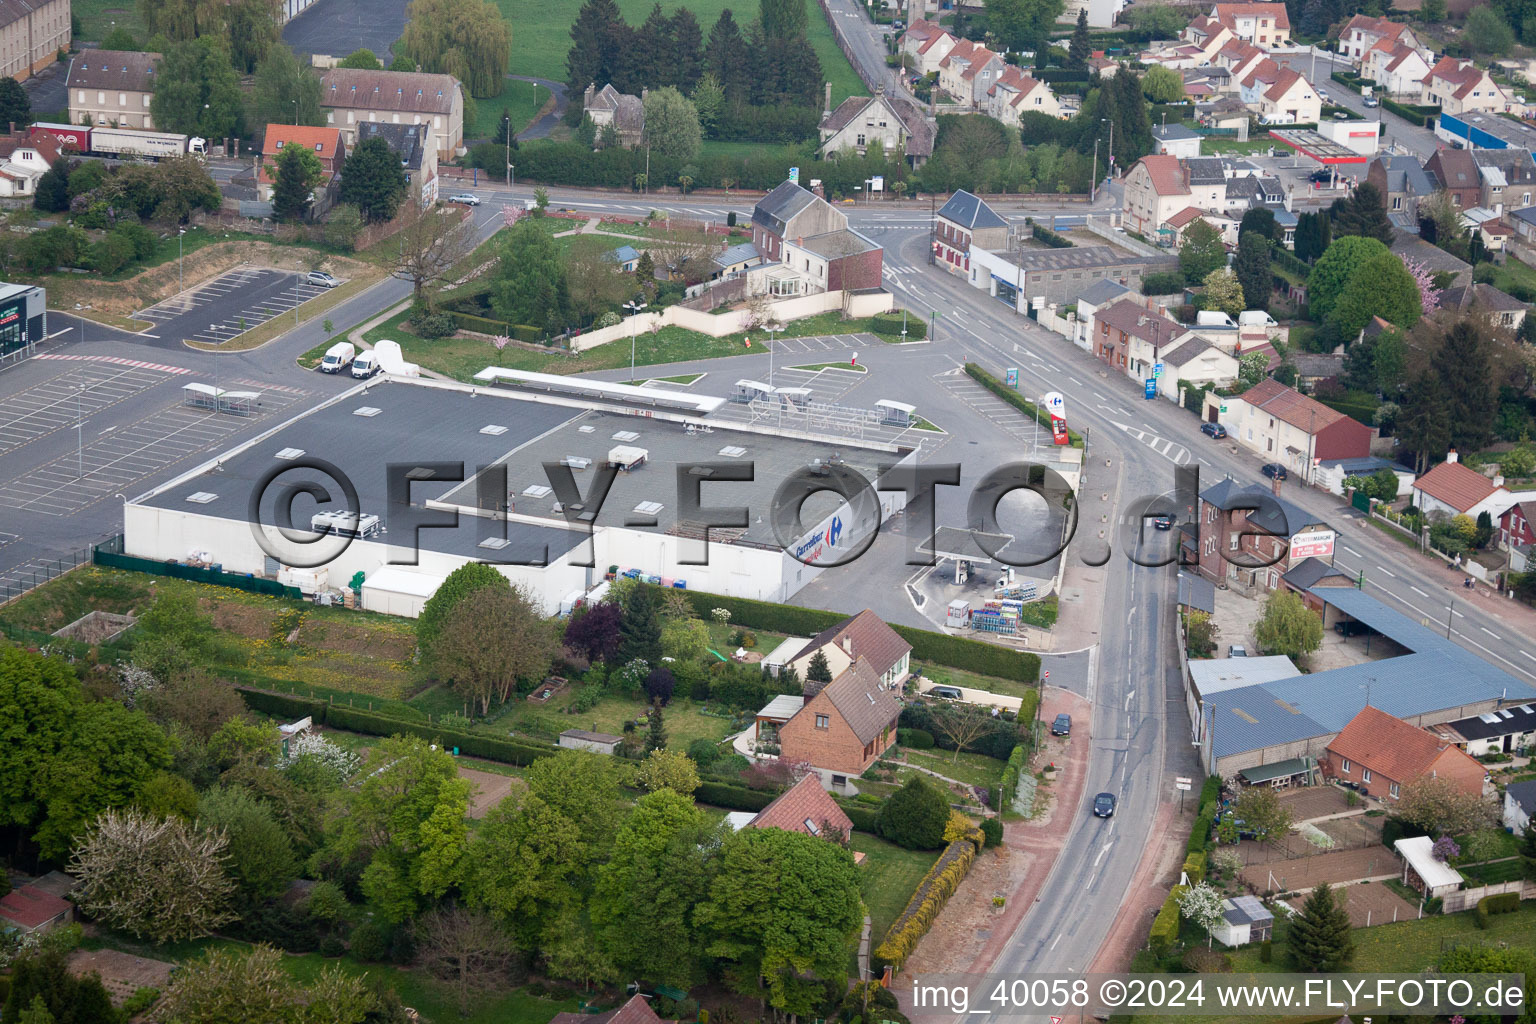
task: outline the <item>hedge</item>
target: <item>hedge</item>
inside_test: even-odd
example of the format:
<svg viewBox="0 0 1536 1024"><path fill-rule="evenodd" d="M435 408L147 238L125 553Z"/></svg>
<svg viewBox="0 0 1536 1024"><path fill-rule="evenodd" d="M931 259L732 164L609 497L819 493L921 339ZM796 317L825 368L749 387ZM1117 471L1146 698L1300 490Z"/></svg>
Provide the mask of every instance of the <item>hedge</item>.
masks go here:
<svg viewBox="0 0 1536 1024"><path fill-rule="evenodd" d="M235 686L236 691L250 710L294 721L308 716L318 725L325 724L329 705L324 701L253 689L242 686Z"/></svg>
<svg viewBox="0 0 1536 1024"><path fill-rule="evenodd" d="M1148 274L1144 278L1142 284L1142 290L1145 295L1159 295L1179 293L1184 291L1185 285L1184 275L1178 271Z"/></svg>
<svg viewBox="0 0 1536 1024"><path fill-rule="evenodd" d="M521 766L529 765L540 758L554 755L560 748L520 743L495 737L444 730L429 724L407 722L366 711L332 704L327 711L326 724L334 728L379 736L413 735L458 749L459 754Z"/></svg>
<svg viewBox="0 0 1536 1024"><path fill-rule="evenodd" d="M1382 97L1380 101L1383 108L1396 114L1418 127L1429 128L1440 112L1441 108L1415 105L1411 106L1399 103L1389 98Z"/></svg>
<svg viewBox="0 0 1536 1024"><path fill-rule="evenodd" d="M933 735L925 730L913 728L898 728L898 745L915 749L931 749L936 745Z"/></svg>
<svg viewBox="0 0 1536 1024"><path fill-rule="evenodd" d="M1049 428L1051 424L1050 416L987 371L975 364L967 362L964 367L966 373L988 390L1032 418L1040 425ZM1071 446L1081 448L1083 444L1081 435L1069 429L1069 439Z"/></svg>
<svg viewBox="0 0 1536 1024"><path fill-rule="evenodd" d="M704 781L692 795L697 801L733 810L752 811L761 811L775 798L776 794L718 782Z"/></svg>
<svg viewBox="0 0 1536 1024"><path fill-rule="evenodd" d="M1357 93L1362 93L1361 79L1358 76L1342 72L1335 71L1330 76L1332 80Z"/></svg>
<svg viewBox="0 0 1536 1024"><path fill-rule="evenodd" d="M1040 224L1036 223L1031 226L1033 238L1052 248L1063 248L1074 247L1074 243L1060 234Z"/></svg>
<svg viewBox="0 0 1536 1024"><path fill-rule="evenodd" d="M891 623L892 629L912 645L912 658L986 675L1033 683L1039 678L1040 658L1036 654L1014 651L1001 646ZM723 608L730 612L732 625L792 635L813 636L849 618L838 613L750 599L723 596L700 591L681 591L688 597L699 617L708 621L714 608Z"/></svg>
<svg viewBox="0 0 1536 1024"><path fill-rule="evenodd" d="M967 874L984 839L977 828L972 835L951 842L919 883L906 907L898 917L874 952L877 960L899 970Z"/></svg>
<svg viewBox="0 0 1536 1024"><path fill-rule="evenodd" d="M1000 813L1011 804L1016 793L1020 775L1023 770L1026 753L1026 748L1023 744L1015 746L1008 759L1002 774L996 810Z"/></svg>
<svg viewBox="0 0 1536 1024"><path fill-rule="evenodd" d="M1482 897L1475 906L1476 924L1481 929L1486 929L1488 925L1488 918L1493 915L1516 912L1520 909L1520 895L1517 891Z"/></svg>
<svg viewBox="0 0 1536 1024"><path fill-rule="evenodd" d="M1208 855L1206 851L1188 853L1182 867L1183 871L1192 885L1198 884L1204 881L1206 877Z"/></svg>
<svg viewBox="0 0 1536 1024"><path fill-rule="evenodd" d="M1203 804L1196 819L1186 847L1187 854L1203 853L1208 850L1211 831L1214 826L1217 809L1215 802Z"/></svg>
<svg viewBox="0 0 1536 1024"><path fill-rule="evenodd" d="M449 314L460 329L473 332L494 335L504 335L519 341L530 343L541 342L548 333L534 326L509 323L458 311L449 310Z"/></svg>
<svg viewBox="0 0 1536 1024"><path fill-rule="evenodd" d="M874 334L896 337L900 337L904 329L908 339L920 340L926 337L926 323L921 317L910 315L905 316L897 311L872 315L868 321L869 328Z"/></svg>
<svg viewBox="0 0 1536 1024"><path fill-rule="evenodd" d="M834 798L837 803L848 817L855 830L875 835L879 834L877 825L878 809L846 803Z"/></svg>
<svg viewBox="0 0 1536 1024"><path fill-rule="evenodd" d="M1180 928L1180 909L1178 905L1178 899L1188 887L1183 885L1177 885L1173 887L1156 917L1149 933L1149 943L1154 953L1160 957L1166 954L1177 940Z"/></svg>

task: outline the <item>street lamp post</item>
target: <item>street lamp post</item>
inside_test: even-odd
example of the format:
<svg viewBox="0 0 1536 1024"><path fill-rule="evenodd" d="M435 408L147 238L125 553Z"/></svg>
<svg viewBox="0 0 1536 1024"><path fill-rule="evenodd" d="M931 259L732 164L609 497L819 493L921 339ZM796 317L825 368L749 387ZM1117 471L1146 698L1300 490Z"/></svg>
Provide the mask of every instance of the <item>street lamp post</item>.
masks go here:
<svg viewBox="0 0 1536 1024"><path fill-rule="evenodd" d="M774 372L774 354L773 337L776 331L782 333L785 329L784 325L780 323L767 324L764 329L768 332L770 339L769 345L770 365L770 371L768 383L770 388L773 388Z"/></svg>
<svg viewBox="0 0 1536 1024"><path fill-rule="evenodd" d="M184 290L184 256L183 237L186 232L186 228L179 228L178 233L178 292Z"/></svg>
<svg viewBox="0 0 1536 1024"><path fill-rule="evenodd" d="M509 189L511 185L510 143L511 139L510 122L510 116L504 116L503 120L505 135L505 162L507 166L507 172L506 176Z"/></svg>
<svg viewBox="0 0 1536 1024"><path fill-rule="evenodd" d="M297 107L298 101L296 98L292 100L294 111L294 125L297 126L298 122L298 114Z"/></svg>
<svg viewBox="0 0 1536 1024"><path fill-rule="evenodd" d="M83 479L83 395L88 388L86 383L82 382L77 384L77 480Z"/></svg>
<svg viewBox="0 0 1536 1024"><path fill-rule="evenodd" d="M639 312L648 307L647 303L640 303L633 300L622 305L631 312L632 340L631 367L631 383L635 378L636 350L637 323L636 318Z"/></svg>
<svg viewBox="0 0 1536 1024"><path fill-rule="evenodd" d="M1097 154L1100 140L1096 137L1095 142L1093 157L1090 202L1091 206L1096 200L1097 178Z"/></svg>

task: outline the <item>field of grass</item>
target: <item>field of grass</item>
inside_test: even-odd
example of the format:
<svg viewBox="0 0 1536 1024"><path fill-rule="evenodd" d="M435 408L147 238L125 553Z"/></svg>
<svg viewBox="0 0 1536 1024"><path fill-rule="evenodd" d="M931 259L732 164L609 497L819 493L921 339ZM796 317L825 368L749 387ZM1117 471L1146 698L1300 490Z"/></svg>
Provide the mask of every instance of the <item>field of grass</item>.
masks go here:
<svg viewBox="0 0 1536 1024"><path fill-rule="evenodd" d="M510 700L494 723L496 730L538 735L552 742L564 730L578 728L618 735L623 734L625 722L639 722L645 719L648 705L640 696L608 694L594 708L568 715L566 710L580 688L579 684L567 688L546 704L535 704L522 699ZM687 698L675 698L663 711L669 747L683 751L693 739L703 738L715 741L722 739L730 732L731 720L704 713L701 707ZM637 724L636 728L643 733L648 726Z"/></svg>
<svg viewBox="0 0 1536 1024"><path fill-rule="evenodd" d="M986 676L960 669L929 663L911 666L915 675L920 670L922 675L939 684L980 689L1005 695L1024 698L1031 697L1038 692L1036 686L1031 683L997 677Z"/></svg>
<svg viewBox="0 0 1536 1024"><path fill-rule="evenodd" d="M958 752L935 749L919 750L908 747L902 747L909 764L924 768L954 780L972 785L995 789L1000 781L1005 762L985 755L968 752Z"/></svg>
<svg viewBox="0 0 1536 1024"><path fill-rule="evenodd" d="M1494 282L1495 287L1507 291L1511 285L1522 285L1531 289L1536 289L1536 269L1510 256L1499 270Z"/></svg>
<svg viewBox="0 0 1536 1024"><path fill-rule="evenodd" d="M872 927L872 944L878 945L896 918L902 912L918 884L937 858L938 853L907 850L865 833L855 832L851 841L852 849L867 856L859 869L862 895L870 915Z"/></svg>
<svg viewBox="0 0 1536 1024"><path fill-rule="evenodd" d="M727 656L736 648L729 638L740 627L728 624L723 625L707 620L706 625L709 632L712 648ZM758 640L753 649L765 656L772 651L785 639L785 635L757 630L751 630Z"/></svg>
<svg viewBox="0 0 1536 1024"><path fill-rule="evenodd" d="M137 13L136 4L128 0L73 0L70 12L81 19L81 39L99 42L116 27L125 28L141 42L145 41L145 29Z"/></svg>
<svg viewBox="0 0 1536 1024"><path fill-rule="evenodd" d="M559 81L567 79L566 57L571 45L570 31L581 5L581 0L496 0L498 8L513 27L511 70L515 73ZM822 80L832 83L834 106L850 95L864 94L864 85L838 47L829 22L814 4L807 1L808 35L822 66ZM755 5L732 4L729 0L666 0L660 5L667 15L685 5L692 10L706 39L723 9L732 8L742 28L757 14ZM618 0L618 6L629 26L636 27L643 23L652 6L651 0ZM484 108L493 100L476 101Z"/></svg>
<svg viewBox="0 0 1536 1024"><path fill-rule="evenodd" d="M502 92L498 96L475 99L475 122L464 124L465 139L491 139L495 136L504 113L509 114L513 125L514 135L526 128L552 96L549 90L531 83L510 78L505 80ZM513 29L515 39L520 29Z"/></svg>

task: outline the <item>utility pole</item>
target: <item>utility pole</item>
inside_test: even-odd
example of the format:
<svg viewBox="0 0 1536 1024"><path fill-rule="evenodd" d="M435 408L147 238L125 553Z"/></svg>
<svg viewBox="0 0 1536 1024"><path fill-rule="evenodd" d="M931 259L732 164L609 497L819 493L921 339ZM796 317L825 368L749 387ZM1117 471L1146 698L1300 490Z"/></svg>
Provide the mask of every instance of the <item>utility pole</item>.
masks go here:
<svg viewBox="0 0 1536 1024"><path fill-rule="evenodd" d="M505 128L505 161L507 168L506 178L509 190L511 186L510 140L511 142L510 120L510 116L504 116L503 120Z"/></svg>
<svg viewBox="0 0 1536 1024"><path fill-rule="evenodd" d="M1090 202L1090 206L1096 201L1097 179L1097 154L1100 140L1096 137L1093 156Z"/></svg>

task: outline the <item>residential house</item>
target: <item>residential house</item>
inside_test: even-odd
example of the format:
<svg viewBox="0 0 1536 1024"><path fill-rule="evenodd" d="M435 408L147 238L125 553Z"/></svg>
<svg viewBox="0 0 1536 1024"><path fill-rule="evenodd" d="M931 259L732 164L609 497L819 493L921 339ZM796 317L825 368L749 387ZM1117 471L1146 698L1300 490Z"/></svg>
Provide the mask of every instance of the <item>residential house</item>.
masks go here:
<svg viewBox="0 0 1536 1024"><path fill-rule="evenodd" d="M1527 246L1536 246L1536 206L1511 211L1509 215L1515 238Z"/></svg>
<svg viewBox="0 0 1536 1024"><path fill-rule="evenodd" d="M1241 395L1219 400L1218 405L1225 405L1226 411L1214 417L1208 398L1207 419L1225 426L1233 440L1269 461L1280 462L1293 474L1310 483L1318 460L1369 456L1372 433L1371 428L1272 379L1265 379Z"/></svg>
<svg viewBox="0 0 1536 1024"><path fill-rule="evenodd" d="M752 220L752 242L766 261L775 262L781 260L785 239L804 238L841 230L847 227L847 216L818 196L794 182L786 181L776 187L755 205Z"/></svg>
<svg viewBox="0 0 1536 1024"><path fill-rule="evenodd" d="M1524 548L1536 544L1536 501L1522 501L1513 503L1496 519L1500 546L1507 549Z"/></svg>
<svg viewBox="0 0 1536 1024"><path fill-rule="evenodd" d="M631 245L626 244L617 247L602 255L603 260L613 264L623 273L634 273L637 269L640 257L639 251Z"/></svg>
<svg viewBox="0 0 1536 1024"><path fill-rule="evenodd" d="M1264 124L1286 124L1317 123L1321 115L1321 100L1313 86L1299 72L1278 66L1271 72L1269 67L1273 62L1268 60L1253 71L1243 83L1241 95L1258 113Z"/></svg>
<svg viewBox="0 0 1536 1024"><path fill-rule="evenodd" d="M746 821L742 827L751 828L778 828L785 831L798 832L818 838L834 839L846 846L853 829L851 820L823 786L819 774L810 773Z"/></svg>
<svg viewBox="0 0 1536 1024"><path fill-rule="evenodd" d="M1418 51L1424 48L1407 24L1362 14L1355 14L1340 32L1338 39L1338 52L1361 62L1372 50L1388 50L1399 45Z"/></svg>
<svg viewBox="0 0 1536 1024"><path fill-rule="evenodd" d="M1152 376L1154 364L1161 361L1161 353L1178 343L1188 332L1187 328L1157 311L1130 299L1123 299L1095 312L1093 318L1093 353L1098 359L1139 382Z"/></svg>
<svg viewBox="0 0 1536 1024"><path fill-rule="evenodd" d="M1213 64L1228 70L1227 88L1229 92L1237 89L1244 80L1260 65L1270 59L1264 50L1248 42L1238 39L1232 39L1223 45L1216 55Z"/></svg>
<svg viewBox="0 0 1536 1024"><path fill-rule="evenodd" d="M835 678L861 657L866 659L883 686L890 689L900 689L909 675L911 645L871 610L867 609L830 627L813 637L788 663L804 681L811 661L819 651L826 657L831 675Z"/></svg>
<svg viewBox="0 0 1536 1024"><path fill-rule="evenodd" d="M1110 281L1138 291L1145 275L1173 270L1177 265L1173 258L1150 258L1103 245L1053 249L1016 249L994 252L973 247L970 254L970 284L985 291L1017 312L1027 314L1032 301L1055 305L1073 305L1081 295L1100 281Z"/></svg>
<svg viewBox="0 0 1536 1024"><path fill-rule="evenodd" d="M953 194L939 210L935 217L933 248L937 262L952 273L969 275L972 250L997 251L1005 249L1008 243L1008 226L1006 221L981 199L963 189Z"/></svg>
<svg viewBox="0 0 1536 1024"><path fill-rule="evenodd" d="M1367 51L1361 65L1361 77L1375 83L1376 87L1390 96L1417 99L1421 94L1423 80L1432 68L1423 50L1399 43L1388 47L1377 47Z"/></svg>
<svg viewBox="0 0 1536 1024"><path fill-rule="evenodd" d="M71 0L5 0L0 5L0 77L9 77L22 81L57 62L59 54L69 52L73 45Z"/></svg>
<svg viewBox="0 0 1536 1024"><path fill-rule="evenodd" d="M1170 350L1162 354L1163 372L1158 379L1158 391L1165 398L1178 403L1182 403L1182 392L1187 387L1199 387L1203 385L1229 386L1236 381L1239 367L1236 357L1200 335L1191 335Z"/></svg>
<svg viewBox="0 0 1536 1024"><path fill-rule="evenodd" d="M901 100L893 101L882 89L875 97L848 97L836 109L825 114L819 127L822 155L829 155L849 150L863 157L871 146L879 145L887 155L902 154L915 167L920 166L932 153L936 129L914 105ZM826 93L830 100L830 82Z"/></svg>
<svg viewBox="0 0 1536 1024"><path fill-rule="evenodd" d="M1202 204L1191 188L1184 163L1174 156L1153 154L1142 158L1125 174L1123 206L1124 223L1127 228L1144 236L1154 236L1174 214L1188 207L1219 209L1219 189L1224 193L1224 185L1219 185L1208 190L1208 201Z"/></svg>
<svg viewBox="0 0 1536 1024"><path fill-rule="evenodd" d="M1061 103L1049 86L1025 74L1017 66L1007 65L997 78L985 101L984 110L990 116L1009 126L1018 127L1023 113L1034 112L1056 117L1062 117Z"/></svg>
<svg viewBox="0 0 1536 1024"><path fill-rule="evenodd" d="M644 136L644 88L641 96L620 93L610 82L599 90L590 82L583 94L583 112L593 123L597 130L597 141L600 145L607 129L611 127L620 146L631 147L641 144Z"/></svg>
<svg viewBox="0 0 1536 1024"><path fill-rule="evenodd" d="M112 126L133 129L152 130L154 126L150 108L156 82L155 73L162 56L158 53L102 50L84 50L72 59L66 81L70 122L75 125Z"/></svg>
<svg viewBox="0 0 1536 1024"><path fill-rule="evenodd" d="M1331 565L1337 536L1328 524L1261 485L1242 485L1228 477L1201 491L1198 510L1198 532L1183 535L1187 561L1200 565L1200 572L1209 579L1245 588L1276 589L1281 586L1281 577L1311 558ZM1198 537L1199 551L1188 551Z"/></svg>
<svg viewBox="0 0 1536 1024"><path fill-rule="evenodd" d="M1236 37L1265 49L1287 48L1290 44L1290 25L1285 3L1216 3L1208 17L1224 26Z"/></svg>
<svg viewBox="0 0 1536 1024"><path fill-rule="evenodd" d="M1536 780L1527 780L1519 782L1510 783L1505 790L1501 815L1503 827L1516 834L1523 832L1532 817L1536 815Z"/></svg>
<svg viewBox="0 0 1536 1024"><path fill-rule="evenodd" d="M1065 13L1075 21L1076 10L1079 6L1087 9L1087 23L1092 28L1110 29L1115 27L1119 16L1132 0L1082 0L1081 4L1075 4Z"/></svg>
<svg viewBox="0 0 1536 1024"><path fill-rule="evenodd" d="M1530 206L1536 199L1536 162L1530 150L1521 148L1502 150L1474 149L1468 150L1478 167L1482 193L1477 205L1491 209L1498 213Z"/></svg>
<svg viewBox="0 0 1536 1024"><path fill-rule="evenodd" d="M1442 146L1425 162L1424 169L1434 182L1448 193L1457 207L1467 211L1481 204L1482 182L1477 163L1469 150Z"/></svg>
<svg viewBox="0 0 1536 1024"><path fill-rule="evenodd" d="M860 232L847 228L802 238L784 239L780 262L800 275L806 284L803 293L822 292L850 292L880 289L883 273L883 248Z"/></svg>
<svg viewBox="0 0 1536 1024"><path fill-rule="evenodd" d="M1446 778L1461 792L1479 797L1483 794L1484 766L1455 745L1368 704L1327 744L1322 766L1325 777L1361 787L1361 791L1387 802L1399 800L1403 788L1425 778Z"/></svg>
<svg viewBox="0 0 1536 1024"><path fill-rule="evenodd" d="M1491 252L1501 252L1505 250L1509 241L1514 235L1514 230L1510 223L1500 214L1485 207L1474 207L1463 212L1463 225L1477 234L1484 247Z"/></svg>
<svg viewBox="0 0 1536 1024"><path fill-rule="evenodd" d="M1394 222L1409 223L1417 227L1417 203L1435 191L1435 186L1416 157L1405 155L1381 155L1371 163L1365 179L1381 193L1388 213L1401 214Z"/></svg>
<svg viewBox="0 0 1536 1024"><path fill-rule="evenodd" d="M1485 510L1493 517L1508 507L1510 495L1502 486L1502 479L1497 482L1459 462L1459 455L1454 450L1447 454L1447 459L1416 479L1412 486L1413 503L1427 515L1438 512L1450 516L1464 514L1474 519Z"/></svg>
<svg viewBox="0 0 1536 1024"><path fill-rule="evenodd" d="M1447 56L1442 58L1431 68L1422 81L1420 104L1439 106L1444 113L1456 115L1473 112L1502 112L1511 105L1510 97L1492 79L1487 70L1477 67L1471 60L1463 60Z"/></svg>
<svg viewBox="0 0 1536 1024"><path fill-rule="evenodd" d="M0 898L0 931L14 932L19 935L40 934L73 921L74 906L67 900L33 882L10 891Z"/></svg>
<svg viewBox="0 0 1536 1024"><path fill-rule="evenodd" d="M1455 720L1432 727L1436 733L1474 757L1480 757L1492 754L1522 754L1536 742L1536 704L1526 703Z"/></svg>
<svg viewBox="0 0 1536 1024"><path fill-rule="evenodd" d="M363 122L356 125L358 144L375 139L381 139L400 160L406 175L409 193L423 208L437 201L439 188L438 163L438 149L434 146L431 128L425 124L399 124L379 122Z"/></svg>
<svg viewBox="0 0 1536 1024"><path fill-rule="evenodd" d="M276 180L276 162L284 147L297 145L312 150L320 162L322 170L322 184L330 183L340 171L345 157L341 131L333 126L318 127L270 124L265 129L258 181L262 201L270 201Z"/></svg>
<svg viewBox="0 0 1536 1024"><path fill-rule="evenodd" d="M957 44L955 37L935 23L921 19L912 22L901 37L900 52L912 58L914 74L921 76L937 72L942 61Z"/></svg>
<svg viewBox="0 0 1536 1024"><path fill-rule="evenodd" d="M1406 494L1411 488L1416 474L1411 468L1376 456L1368 456L1360 458L1325 459L1320 462L1314 474L1314 484L1336 495L1343 496L1345 492L1345 480L1352 476L1370 476L1382 469L1389 469L1398 479L1398 494Z"/></svg>
<svg viewBox="0 0 1536 1024"><path fill-rule="evenodd" d="M1209 63L1214 54L1224 45L1235 38L1231 30L1214 17L1199 15L1192 19L1180 35L1180 39L1196 48L1197 54L1201 59L1200 63Z"/></svg>
<svg viewBox="0 0 1536 1024"><path fill-rule="evenodd" d="M451 160L463 151L464 93L460 82L451 75L337 68L326 69L321 76L321 104L327 115L327 124L342 129L348 150L356 146L360 124L371 123L423 126L429 134L437 160Z"/></svg>
<svg viewBox="0 0 1536 1024"><path fill-rule="evenodd" d="M665 1024L650 1006L648 997L638 993L629 998L621 1007L601 1013L595 1014L579 1012L563 1012L555 1014L549 1024Z"/></svg>
<svg viewBox="0 0 1536 1024"><path fill-rule="evenodd" d="M1200 154L1202 136L1180 123L1153 126L1153 148L1155 154L1166 155L1179 159L1197 158Z"/></svg>
<svg viewBox="0 0 1536 1024"><path fill-rule="evenodd" d="M1130 289L1114 280L1100 279L1078 292L1075 308L1068 302L1069 310L1076 312L1071 340L1079 347L1085 350L1091 350L1091 330L1094 313L1100 308L1104 308L1125 297L1136 298Z"/></svg>
<svg viewBox="0 0 1536 1024"><path fill-rule="evenodd" d="M1197 221L1204 221L1218 232L1226 244L1235 246L1238 240L1237 235L1241 217L1233 217L1201 210L1191 206L1180 211L1169 218L1159 230L1154 240L1159 245L1175 249L1182 245L1186 231Z"/></svg>
<svg viewBox="0 0 1536 1024"><path fill-rule="evenodd" d="M1120 67L1118 62L1103 55L1101 50L1089 59L1088 64L1090 72L1097 72L1101 79L1111 78L1116 74Z"/></svg>
<svg viewBox="0 0 1536 1024"><path fill-rule="evenodd" d="M778 729L781 757L789 761L810 763L819 773L824 787L844 790L877 760L895 742L901 705L883 684L880 675L865 655L855 654L853 663L835 675L833 681L818 688L816 684L807 682L805 705Z"/></svg>
<svg viewBox="0 0 1536 1024"><path fill-rule="evenodd" d="M732 246L727 246L712 259L715 269L711 276L711 280L731 279L762 263L762 256L750 241Z"/></svg>
<svg viewBox="0 0 1536 1024"><path fill-rule="evenodd" d="M35 195L37 182L60 157L62 144L56 135L46 132L39 132L30 141L23 134L0 139L0 180L0 197L21 197Z"/></svg>
<svg viewBox="0 0 1536 1024"><path fill-rule="evenodd" d="M1512 331L1518 331L1527 315L1528 305L1487 283L1474 283L1446 289L1440 296L1440 308L1466 311L1476 308L1485 314L1492 326Z"/></svg>
<svg viewBox="0 0 1536 1024"><path fill-rule="evenodd" d="M973 110L980 109L994 83L1008 65L1001 56L982 45L963 39L958 41L945 58L940 62L938 83L940 88L956 102Z"/></svg>

